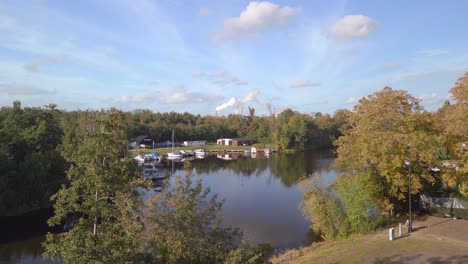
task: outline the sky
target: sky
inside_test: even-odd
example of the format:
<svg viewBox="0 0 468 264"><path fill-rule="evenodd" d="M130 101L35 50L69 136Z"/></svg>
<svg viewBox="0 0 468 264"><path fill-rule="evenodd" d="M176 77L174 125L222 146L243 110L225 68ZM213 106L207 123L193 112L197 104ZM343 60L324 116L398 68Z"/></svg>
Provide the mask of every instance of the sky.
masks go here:
<svg viewBox="0 0 468 264"><path fill-rule="evenodd" d="M20 100L23 106L41 106L56 103L61 110L116 108L125 110L148 109L158 112L172 111L199 114L215 114L246 113L248 107L254 107L257 114L278 113L287 107L305 113L321 112L333 114L337 109L351 109L361 97L369 95L387 86L408 91L412 95L421 99L426 110L433 111L450 97L449 90L468 68L468 1L461 0L443 1L347 1L343 0L287 1L238 1L107 0L57 1L47 0L1 0L0 5L0 106L9 106L15 100Z"/></svg>

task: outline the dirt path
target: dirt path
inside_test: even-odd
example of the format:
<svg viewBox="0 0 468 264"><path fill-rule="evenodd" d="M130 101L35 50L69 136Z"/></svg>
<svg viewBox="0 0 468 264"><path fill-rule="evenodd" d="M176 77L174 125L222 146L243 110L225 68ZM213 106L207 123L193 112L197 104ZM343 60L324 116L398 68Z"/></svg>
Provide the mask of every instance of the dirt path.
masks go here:
<svg viewBox="0 0 468 264"><path fill-rule="evenodd" d="M442 218L430 217L424 221L418 222L415 226L415 230L414 235L421 236L425 236L440 239L459 242L468 243L468 221L459 219L456 220L448 218Z"/></svg>

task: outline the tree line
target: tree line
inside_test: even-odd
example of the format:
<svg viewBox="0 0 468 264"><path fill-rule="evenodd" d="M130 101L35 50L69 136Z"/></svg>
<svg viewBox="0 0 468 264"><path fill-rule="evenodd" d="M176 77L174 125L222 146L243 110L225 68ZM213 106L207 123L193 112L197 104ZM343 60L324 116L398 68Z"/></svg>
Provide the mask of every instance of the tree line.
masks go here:
<svg viewBox="0 0 468 264"><path fill-rule="evenodd" d="M257 116L254 108L249 107L249 115L230 114L226 116L196 115L188 113L178 113L174 112L164 113L156 113L149 110L137 110L127 113L130 121L129 126L129 133L132 138L141 135L148 135L157 142L170 140L174 130L178 141L195 140L206 140L214 143L218 138L234 137L246 137L255 139L260 143L269 144L278 149L300 150L333 148L333 142L341 135L340 131L346 122L349 111L345 110L339 110L332 116L318 112L311 114L303 114L287 108L277 115Z"/></svg>
<svg viewBox="0 0 468 264"><path fill-rule="evenodd" d="M423 110L418 99L403 90L395 90L389 87L363 98L358 102L349 116L347 128L336 142L337 154L336 166L344 172L331 186L323 186L315 179L310 179L304 182L306 191L303 204L305 213L312 218L314 229L322 234L327 239L345 237L353 233L364 233L374 229L391 220L394 215L407 213L408 207L409 192L413 195L412 204L417 208L418 194L468 197L468 73L465 73L450 90L454 103L447 101L434 114Z"/></svg>

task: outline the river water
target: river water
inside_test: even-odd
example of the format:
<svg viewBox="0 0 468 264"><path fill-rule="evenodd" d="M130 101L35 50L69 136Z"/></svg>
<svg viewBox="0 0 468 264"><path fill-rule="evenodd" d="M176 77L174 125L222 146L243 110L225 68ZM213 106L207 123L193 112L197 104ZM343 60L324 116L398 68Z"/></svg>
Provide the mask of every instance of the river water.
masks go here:
<svg viewBox="0 0 468 264"><path fill-rule="evenodd" d="M276 249L292 248L307 244L319 238L310 231L310 223L303 215L300 208L303 193L299 184L300 180L307 177L320 177L324 184L331 183L336 177L338 172L332 168L335 159L332 154L325 152L306 152L291 154L273 154L267 157L260 153L254 157L234 154L210 155L204 159L192 161L192 175L197 179L201 179L204 186L210 188L212 193L225 200L222 210L224 224L241 228L248 242L253 243L269 243ZM49 263L41 258L42 250L40 245L44 238L44 213L39 217L29 217L25 220L7 220L9 227L1 226L1 233L8 231L9 237L5 240L0 234L0 263ZM39 226L30 230L30 236L24 235L15 236L15 229L20 230L27 228L27 221L33 221L32 226ZM183 175L187 172L183 169L182 163L170 164L169 169L176 175ZM171 181L176 177L170 177Z"/></svg>

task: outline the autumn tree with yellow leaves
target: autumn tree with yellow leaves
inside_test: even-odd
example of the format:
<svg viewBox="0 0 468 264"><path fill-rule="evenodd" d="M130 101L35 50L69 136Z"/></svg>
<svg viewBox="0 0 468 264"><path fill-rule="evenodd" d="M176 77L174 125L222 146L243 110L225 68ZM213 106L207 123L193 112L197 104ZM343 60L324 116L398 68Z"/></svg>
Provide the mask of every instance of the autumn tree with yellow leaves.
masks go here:
<svg viewBox="0 0 468 264"><path fill-rule="evenodd" d="M462 77L458 79L454 86L450 91L454 102L453 104L446 104L435 113L438 128L444 139L443 145L444 155L440 155L441 165L441 175L444 182L447 186L451 187L464 196L468 197L468 112L468 71Z"/></svg>

